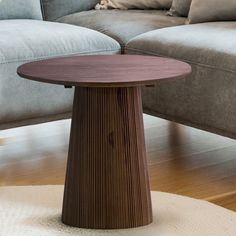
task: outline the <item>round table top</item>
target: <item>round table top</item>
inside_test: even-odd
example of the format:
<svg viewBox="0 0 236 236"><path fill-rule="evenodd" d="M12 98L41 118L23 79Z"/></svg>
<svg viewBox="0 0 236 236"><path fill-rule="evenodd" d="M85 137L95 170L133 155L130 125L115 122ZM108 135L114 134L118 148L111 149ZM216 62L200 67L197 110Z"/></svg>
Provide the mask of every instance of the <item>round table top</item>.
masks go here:
<svg viewBox="0 0 236 236"><path fill-rule="evenodd" d="M191 73L191 66L188 64L177 60L159 57L132 55L108 55L106 56L78 56L58 58L39 61L28 63L23 65L18 68L17 72L19 76L32 80L48 83L57 84L68 86L97 87L128 87L142 85L151 85L157 80L181 78Z"/></svg>

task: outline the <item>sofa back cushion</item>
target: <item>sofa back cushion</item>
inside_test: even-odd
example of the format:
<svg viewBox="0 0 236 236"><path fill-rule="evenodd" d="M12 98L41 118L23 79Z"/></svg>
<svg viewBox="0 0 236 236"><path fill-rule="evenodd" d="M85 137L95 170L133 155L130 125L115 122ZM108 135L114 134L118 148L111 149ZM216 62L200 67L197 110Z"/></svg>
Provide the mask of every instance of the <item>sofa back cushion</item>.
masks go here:
<svg viewBox="0 0 236 236"><path fill-rule="evenodd" d="M45 19L50 21L54 21L59 18L76 12L84 11L93 9L95 6L99 1L100 0L42 0L43 7L44 11L44 15Z"/></svg>
<svg viewBox="0 0 236 236"><path fill-rule="evenodd" d="M187 17L189 13L190 7L192 0L173 0L173 2L170 10L167 14L171 16L180 16Z"/></svg>
<svg viewBox="0 0 236 236"><path fill-rule="evenodd" d="M100 5L99 3L96 7L96 9L107 9L111 8L116 9L124 9L122 10L131 9L168 9L171 7L172 1L173 0L100 0Z"/></svg>
<svg viewBox="0 0 236 236"><path fill-rule="evenodd" d="M189 14L189 23L199 23L213 21L232 21L236 20L236 0L226 0L228 1L220 0L192 0L192 2Z"/></svg>
<svg viewBox="0 0 236 236"><path fill-rule="evenodd" d="M0 20L13 19L31 19L42 20L41 1L42 0L0 0Z"/></svg>

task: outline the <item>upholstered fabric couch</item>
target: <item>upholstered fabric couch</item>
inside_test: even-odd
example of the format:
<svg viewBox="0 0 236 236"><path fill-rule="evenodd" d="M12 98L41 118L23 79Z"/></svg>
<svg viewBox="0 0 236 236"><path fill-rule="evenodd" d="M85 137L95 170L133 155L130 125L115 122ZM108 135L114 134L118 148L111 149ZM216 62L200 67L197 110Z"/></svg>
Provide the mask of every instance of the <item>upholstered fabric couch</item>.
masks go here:
<svg viewBox="0 0 236 236"><path fill-rule="evenodd" d="M67 90L59 86L42 84L21 79L15 73L17 66L28 61L68 55L103 54L115 54L119 53L152 55L176 58L192 64L193 73L185 79L168 82L158 82L155 87L143 89L144 112L153 115L230 137L236 138L236 22L217 22L185 25L186 18L166 16L166 10L93 10L98 0L80 0L77 8L71 7L75 0L43 0L43 6L45 21L20 20L0 21L0 34L5 38L0 40L0 129L70 117L73 90Z"/></svg>

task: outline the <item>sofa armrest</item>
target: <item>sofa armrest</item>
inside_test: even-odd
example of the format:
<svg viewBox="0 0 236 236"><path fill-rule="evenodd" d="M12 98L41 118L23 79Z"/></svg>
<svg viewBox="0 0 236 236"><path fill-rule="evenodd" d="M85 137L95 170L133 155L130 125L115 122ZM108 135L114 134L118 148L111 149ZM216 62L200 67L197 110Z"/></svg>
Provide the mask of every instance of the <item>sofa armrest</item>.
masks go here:
<svg viewBox="0 0 236 236"><path fill-rule="evenodd" d="M101 2L98 0L42 0L43 9L44 13L44 19L50 21L54 21L59 18L63 16L71 14L77 12L89 10L93 9L98 2Z"/></svg>

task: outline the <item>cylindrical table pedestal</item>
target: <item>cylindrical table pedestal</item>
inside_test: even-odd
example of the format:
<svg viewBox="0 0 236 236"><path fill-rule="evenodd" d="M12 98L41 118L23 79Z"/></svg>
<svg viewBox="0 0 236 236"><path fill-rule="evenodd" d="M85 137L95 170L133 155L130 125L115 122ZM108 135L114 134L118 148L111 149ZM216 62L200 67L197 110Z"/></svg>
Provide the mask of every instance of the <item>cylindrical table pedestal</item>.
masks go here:
<svg viewBox="0 0 236 236"><path fill-rule="evenodd" d="M147 225L152 222L152 213L149 182L145 147L141 93L139 87L121 88L98 88L76 87L75 91L70 141L67 169L64 197L62 220L65 224L82 228L99 229L112 229L129 228Z"/></svg>

